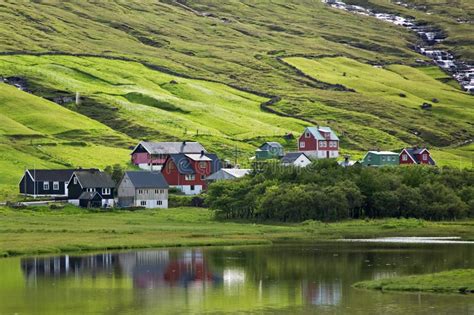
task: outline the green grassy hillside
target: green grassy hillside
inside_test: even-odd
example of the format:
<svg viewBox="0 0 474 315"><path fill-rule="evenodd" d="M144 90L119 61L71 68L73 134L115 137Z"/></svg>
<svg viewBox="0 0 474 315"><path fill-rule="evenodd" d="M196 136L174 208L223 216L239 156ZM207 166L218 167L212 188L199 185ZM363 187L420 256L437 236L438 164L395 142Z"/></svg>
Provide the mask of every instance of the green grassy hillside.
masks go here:
<svg viewBox="0 0 474 315"><path fill-rule="evenodd" d="M125 149L127 143L132 142L130 138L109 128L103 124L38 97L26 93L6 84L0 83L0 119L2 123L0 131L0 197L13 196L17 189L17 185L25 168L63 168L75 166L90 167L104 167L114 163L127 164L129 151Z"/></svg>
<svg viewBox="0 0 474 315"><path fill-rule="evenodd" d="M456 83L438 69L431 67L420 68L417 59L425 59L409 49L417 37L402 28L371 18L331 9L319 1L254 1L236 0L221 2L206 0L173 1L165 0L87 2L71 0L59 2L39 1L0 2L0 76L20 76L25 77L34 95L1 85L0 122L1 169L9 169L0 181L12 189L25 166L100 166L128 160L128 147L141 139L158 140L195 139L225 158L233 158L236 149L241 152L240 158L243 162L261 141L278 140L287 132L300 132L305 125L318 123L331 126L340 135L345 152L357 157L370 148L396 149L405 145L425 144L433 148L440 165L471 166L474 154L471 147L456 146L474 138L472 120L474 99L459 91ZM461 45L456 54L468 59L473 46L468 33L448 33L447 46ZM77 91L81 93L81 104L67 103L61 106L34 96L38 95L51 99L60 96L73 96ZM272 97L280 100L269 107L281 115L261 111L260 105ZM418 108L424 101L430 102L438 98L431 112ZM440 11L440 15L447 21L456 15ZM413 9L401 8L414 14L425 14ZM285 142L286 148L295 148L295 142ZM372 65L383 65L384 69L373 69ZM472 29L472 24L458 27Z"/></svg>

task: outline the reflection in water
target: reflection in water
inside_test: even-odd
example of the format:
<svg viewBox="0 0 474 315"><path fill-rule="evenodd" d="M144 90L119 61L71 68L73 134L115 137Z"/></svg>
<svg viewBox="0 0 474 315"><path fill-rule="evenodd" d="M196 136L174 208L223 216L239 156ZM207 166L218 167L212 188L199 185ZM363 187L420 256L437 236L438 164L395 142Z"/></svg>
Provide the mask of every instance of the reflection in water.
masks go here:
<svg viewBox="0 0 474 315"><path fill-rule="evenodd" d="M222 281L222 274L217 274L210 271L204 259L202 252L189 250L181 253L176 257L170 257L168 250L160 250L152 251L116 254L105 254L86 256L69 256L23 259L21 261L22 269L29 285L38 286L38 278L84 277L88 276L97 277L101 275L111 275L132 278L134 288L156 288L162 286L180 286L185 287L205 282L218 283Z"/></svg>
<svg viewBox="0 0 474 315"><path fill-rule="evenodd" d="M450 269L474 267L474 252L471 245L381 245L357 243L331 243L332 244L296 245L228 248L170 249L109 253L90 255L67 255L56 257L17 258L0 261L0 314L25 313L52 314L81 313L82 309L90 312L116 314L163 313L247 312L314 313L320 312L343 313L350 309L352 314L385 313L397 308L411 314L424 314L428 309L435 313L453 313L462 314L474 309L474 300L460 296L401 295L358 290L350 286L360 280L385 278L401 275L437 272ZM16 271L19 277L13 277Z"/></svg>
<svg viewBox="0 0 474 315"><path fill-rule="evenodd" d="M328 282L323 281L318 283L306 283L303 287L303 295L305 296L305 300L311 304L316 305L336 305L340 303L342 295L342 285L340 281Z"/></svg>

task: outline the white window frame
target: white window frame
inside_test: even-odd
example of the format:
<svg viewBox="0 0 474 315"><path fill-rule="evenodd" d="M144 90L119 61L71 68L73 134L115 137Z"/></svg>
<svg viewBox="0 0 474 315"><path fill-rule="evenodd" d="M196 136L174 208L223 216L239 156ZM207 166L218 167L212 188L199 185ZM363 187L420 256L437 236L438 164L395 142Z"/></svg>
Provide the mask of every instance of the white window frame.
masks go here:
<svg viewBox="0 0 474 315"><path fill-rule="evenodd" d="M146 200L142 200L141 202L140 200L140 206L145 206L146 208L147 204L147 201Z"/></svg>
<svg viewBox="0 0 474 315"><path fill-rule="evenodd" d="M300 148L305 148L305 143L306 142L302 141L300 143Z"/></svg>
<svg viewBox="0 0 474 315"><path fill-rule="evenodd" d="M381 159L384 163L386 161L386 157L384 156L383 155Z"/></svg>
<svg viewBox="0 0 474 315"><path fill-rule="evenodd" d="M190 190L193 191L195 190L195 185L190 185Z"/></svg>
<svg viewBox="0 0 474 315"><path fill-rule="evenodd" d="M191 181L195 180L195 174L186 174L185 176L185 180L187 181Z"/></svg>
<svg viewBox="0 0 474 315"><path fill-rule="evenodd" d="M427 159L428 161L428 154L427 153L423 153L422 156L422 160L426 161Z"/></svg>
<svg viewBox="0 0 474 315"><path fill-rule="evenodd" d="M102 195L110 195L111 193L111 189L109 188L102 188Z"/></svg>
<svg viewBox="0 0 474 315"><path fill-rule="evenodd" d="M163 205L163 204L162 200L157 200L156 204L157 202L157 206L159 206Z"/></svg>
<svg viewBox="0 0 474 315"><path fill-rule="evenodd" d="M49 182L43 182L43 190L49 190L50 188Z"/></svg>
<svg viewBox="0 0 474 315"><path fill-rule="evenodd" d="M308 132L305 133L305 138L310 138L310 133Z"/></svg>
<svg viewBox="0 0 474 315"><path fill-rule="evenodd" d="M407 154L403 154L402 157L402 161L408 161L408 157Z"/></svg>
<svg viewBox="0 0 474 315"><path fill-rule="evenodd" d="M75 185L79 182L78 181L77 177L74 177L73 182Z"/></svg>
<svg viewBox="0 0 474 315"><path fill-rule="evenodd" d="M53 189L54 191L58 191L60 188L59 182L58 181L54 181L56 182L53 182Z"/></svg>
<svg viewBox="0 0 474 315"><path fill-rule="evenodd" d="M87 188L87 192L96 192L96 189L94 188Z"/></svg>
<svg viewBox="0 0 474 315"><path fill-rule="evenodd" d="M320 141L319 144L321 148L327 148L327 141Z"/></svg>

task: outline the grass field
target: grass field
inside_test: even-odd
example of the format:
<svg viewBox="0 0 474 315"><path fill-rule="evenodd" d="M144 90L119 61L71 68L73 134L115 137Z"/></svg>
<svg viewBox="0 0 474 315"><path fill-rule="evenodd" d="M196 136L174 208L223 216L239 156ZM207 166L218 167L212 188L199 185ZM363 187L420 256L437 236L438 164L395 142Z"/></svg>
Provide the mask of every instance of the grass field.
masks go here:
<svg viewBox="0 0 474 315"><path fill-rule="evenodd" d="M472 48L474 44L474 35L472 25L467 22L471 20L474 13L474 3L470 0L447 1L433 0L419 0L401 1L409 4L408 8L397 4L393 1L377 0L350 0L346 3L360 4L366 6L376 7L378 10L394 12L407 16L414 17L417 21L437 26L444 30L448 38L442 45L456 54L466 60L474 61L474 52Z"/></svg>
<svg viewBox="0 0 474 315"><path fill-rule="evenodd" d="M411 276L407 276L391 278L379 280L365 281L354 284L354 286L358 288L379 290L386 291L402 291L421 292L444 293L474 293L474 269L460 269L431 274Z"/></svg>
<svg viewBox="0 0 474 315"><path fill-rule="evenodd" d="M26 93L6 84L0 83L0 120L3 124L0 130L0 198L14 198L17 193L17 184L26 168L35 168L98 167L103 167L116 163L127 165L129 150L126 150L126 143L133 143L130 138L96 121L62 107L56 104Z"/></svg>
<svg viewBox="0 0 474 315"><path fill-rule="evenodd" d="M66 209L52 210L46 207L36 207L23 210L14 210L7 208L0 208L0 252L3 256L39 253L56 253L70 251L133 248L144 248L170 246L260 244L297 241L331 240L343 238L360 238L386 236L459 236L465 239L474 239L474 221L444 222L429 222L411 219L405 220L396 219L368 221L359 220L336 223L305 222L300 224L259 224L248 222L229 222L215 221L213 211L196 208L176 208L160 210L93 212L67 205Z"/></svg>

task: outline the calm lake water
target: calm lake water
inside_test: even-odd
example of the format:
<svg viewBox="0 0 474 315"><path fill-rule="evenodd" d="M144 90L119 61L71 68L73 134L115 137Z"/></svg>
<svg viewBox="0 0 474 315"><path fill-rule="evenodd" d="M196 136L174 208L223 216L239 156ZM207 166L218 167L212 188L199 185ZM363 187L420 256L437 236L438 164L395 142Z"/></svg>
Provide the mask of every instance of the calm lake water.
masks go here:
<svg viewBox="0 0 474 315"><path fill-rule="evenodd" d="M0 259L0 314L171 314L236 312L240 313L319 314L474 314L474 296L452 295L436 295L412 293L385 293L355 289L350 285L360 280L385 278L400 275L430 273L456 268L474 268L474 244L405 244L325 243L310 245L296 245L144 250L128 252L4 259Z"/></svg>

